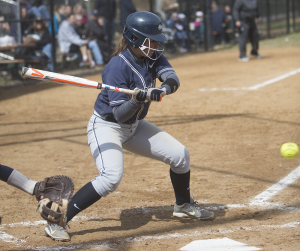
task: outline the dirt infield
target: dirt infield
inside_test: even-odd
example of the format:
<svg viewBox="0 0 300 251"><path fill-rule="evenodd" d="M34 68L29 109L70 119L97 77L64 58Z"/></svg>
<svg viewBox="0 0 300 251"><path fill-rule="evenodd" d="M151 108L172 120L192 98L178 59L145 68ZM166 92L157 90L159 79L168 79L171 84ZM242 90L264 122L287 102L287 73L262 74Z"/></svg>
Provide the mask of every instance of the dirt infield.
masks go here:
<svg viewBox="0 0 300 251"><path fill-rule="evenodd" d="M147 119L162 128L180 141L189 149L191 156L191 191L202 206L214 211L216 217L213 221L181 220L171 217L175 198L169 176L169 166L125 151L125 170L122 182L116 192L94 204L71 222L69 232L72 239L69 243L55 242L44 236L44 223L36 211L36 202L34 198L0 181L1 200L0 211L3 217L0 229L0 250L177 250L194 240L227 238L269 251L284 250L295 251L300 249L300 199L299 194L300 156L290 160L282 159L279 150L284 142L294 142L300 145L300 72L268 85L267 81L300 68L299 47L277 49L273 48L261 50L265 58L260 60L254 59L247 63L237 62L237 51L226 51L184 56L170 61L181 81L181 87L177 93L164 98L160 104L152 104ZM41 180L46 176L58 174L67 175L74 179L76 191L98 174L87 142L86 129L98 91L87 89L43 83L4 90L0 90L0 163L13 167L34 180ZM261 87L253 90L241 87L250 87L264 83ZM88 78L101 82L101 75ZM294 170L298 171L293 177L287 176ZM230 91L221 88L236 87ZM264 200L260 199L259 195L265 195ZM219 88L213 92L210 88Z"/></svg>

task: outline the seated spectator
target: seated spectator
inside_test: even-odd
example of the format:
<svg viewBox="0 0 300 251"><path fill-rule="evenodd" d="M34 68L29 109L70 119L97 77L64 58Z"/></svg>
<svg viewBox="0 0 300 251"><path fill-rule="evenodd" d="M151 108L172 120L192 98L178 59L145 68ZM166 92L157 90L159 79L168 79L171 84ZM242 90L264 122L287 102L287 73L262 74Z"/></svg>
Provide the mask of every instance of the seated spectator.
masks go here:
<svg viewBox="0 0 300 251"><path fill-rule="evenodd" d="M29 18L34 18L40 16L41 16L46 19L50 19L50 16L46 6L42 3L42 0L35 0L34 4L32 5L26 0L19 0L20 8L20 9L24 7L25 8L27 9L28 14ZM15 16L17 16L17 8L14 4L13 8L13 12L15 13Z"/></svg>
<svg viewBox="0 0 300 251"><path fill-rule="evenodd" d="M69 54L67 56L70 60L73 59L74 53L76 53L81 52L82 58L82 64L86 66L90 66L90 63L88 59L87 50L87 45L89 41L89 40L85 39L81 39L79 35L77 34L73 25L75 24L75 15L72 13L67 16L67 19L62 22L59 28L58 33L58 42L60 49L61 53L65 53Z"/></svg>
<svg viewBox="0 0 300 251"><path fill-rule="evenodd" d="M180 48L180 52L184 53L187 52L187 48L186 47L187 43L186 41L188 37L187 36L187 32L185 26L186 26L185 21L186 17L185 14L181 13L178 14L178 19L179 20L175 21L174 26L176 30L176 31L175 35L179 44Z"/></svg>
<svg viewBox="0 0 300 251"><path fill-rule="evenodd" d="M56 36L58 33L59 25L65 20L66 16L66 6L63 4L59 4L54 6L54 32ZM49 27L49 31L51 35L52 33L52 27L50 23Z"/></svg>
<svg viewBox="0 0 300 251"><path fill-rule="evenodd" d="M25 34L30 25L30 22L26 21L23 21L28 19L28 15L27 10L25 7L22 7L20 10L20 16L21 20L24 20L22 21L21 22L21 36L23 37L27 34Z"/></svg>
<svg viewBox="0 0 300 251"><path fill-rule="evenodd" d="M87 26L87 24L83 24L83 16L80 14L76 14L75 17L75 22L74 27L78 35L83 39L87 39L89 40L88 45L88 57L91 63L91 68L101 68L104 63L103 60L102 54L95 38L91 36L91 33ZM90 50L91 50L95 60L94 62L92 55L90 54Z"/></svg>
<svg viewBox="0 0 300 251"><path fill-rule="evenodd" d="M92 41L96 41L100 50L102 54L104 63L107 63L109 60L111 52L112 54L113 47L111 50L106 39L105 24L105 18L103 17L99 17L98 14L97 10L94 10L91 14L86 26L87 30L87 34L88 38Z"/></svg>
<svg viewBox="0 0 300 251"><path fill-rule="evenodd" d="M23 38L23 39L24 44L30 43L34 43L36 45L35 46L31 48L31 49L38 58L42 60L47 61L47 66L50 71L53 71L52 62L52 53L51 37L47 28L46 25L45 21L41 17L37 17L33 24L28 30L27 36Z"/></svg>
<svg viewBox="0 0 300 251"><path fill-rule="evenodd" d="M223 24L224 20L224 14L220 7L217 5L217 1L213 0L211 3L212 15L213 32L214 40L215 44L225 43L225 36Z"/></svg>
<svg viewBox="0 0 300 251"><path fill-rule="evenodd" d="M203 42L204 36L204 31L203 16L203 12L201 11L197 11L195 14L196 18L195 19L190 25L191 34L191 38L193 39L197 46L199 46L200 43Z"/></svg>
<svg viewBox="0 0 300 251"><path fill-rule="evenodd" d="M87 21L87 17L84 10L83 6L79 3L75 4L75 5L73 9L73 13L76 15L77 14L81 14L83 16L83 20L82 21L84 25Z"/></svg>
<svg viewBox="0 0 300 251"><path fill-rule="evenodd" d="M14 37L10 36L10 28L9 23L5 22L0 22L0 46L6 46L15 45L16 43ZM0 21L5 21L5 17L2 15L0 15Z"/></svg>
<svg viewBox="0 0 300 251"><path fill-rule="evenodd" d="M43 0L35 0L32 7L28 10L28 13L29 15L32 14L36 17L42 17L44 19L49 19L51 18L46 6L43 4Z"/></svg>
<svg viewBox="0 0 300 251"><path fill-rule="evenodd" d="M65 5L65 15L68 16L72 11L72 6L70 5Z"/></svg>
<svg viewBox="0 0 300 251"><path fill-rule="evenodd" d="M168 19L165 21L167 29L168 28L170 28L175 30L175 22L179 21L178 20L178 16L177 12L173 12L170 17L170 19Z"/></svg>

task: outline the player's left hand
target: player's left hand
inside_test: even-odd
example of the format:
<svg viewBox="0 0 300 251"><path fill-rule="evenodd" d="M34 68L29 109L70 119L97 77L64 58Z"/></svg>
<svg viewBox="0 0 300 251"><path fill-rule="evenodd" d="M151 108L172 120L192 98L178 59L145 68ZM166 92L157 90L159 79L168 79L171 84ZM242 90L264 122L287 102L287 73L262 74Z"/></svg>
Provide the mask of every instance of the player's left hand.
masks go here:
<svg viewBox="0 0 300 251"><path fill-rule="evenodd" d="M152 101L160 102L162 99L162 98L165 94L164 90L157 88L151 88L147 90L147 100Z"/></svg>

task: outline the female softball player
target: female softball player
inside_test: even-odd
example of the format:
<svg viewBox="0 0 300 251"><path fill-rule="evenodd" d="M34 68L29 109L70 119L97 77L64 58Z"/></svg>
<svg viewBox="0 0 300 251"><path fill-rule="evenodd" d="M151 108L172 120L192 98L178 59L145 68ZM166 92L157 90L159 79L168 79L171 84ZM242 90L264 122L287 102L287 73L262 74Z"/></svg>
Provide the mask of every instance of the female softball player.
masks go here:
<svg viewBox="0 0 300 251"><path fill-rule="evenodd" d="M140 11L129 15L124 26L123 35L118 44L112 58L102 72L103 83L108 83L113 86L135 90L135 94L131 96L127 94L104 90L99 94L95 103L94 111L87 128L88 142L97 167L100 174L80 189L73 197L68 207L67 221L69 221L77 214L93 204L101 198L106 196L116 190L121 181L124 167L123 158L123 149L147 157L158 160L170 165L170 175L176 198L173 215L177 217L194 217L200 219L212 219L214 214L202 208L190 196L189 184L190 180L190 158L188 150L179 142L166 132L144 119L147 113L152 101L160 101L162 96L174 93L180 85L179 80L173 68L162 54L163 48L159 43L168 40L162 32L162 26L160 18L151 12ZM70 238L65 228L60 228L54 225L48 224L45 231L47 235L56 240L66 240ZM156 78L163 82L160 87L156 88Z"/></svg>

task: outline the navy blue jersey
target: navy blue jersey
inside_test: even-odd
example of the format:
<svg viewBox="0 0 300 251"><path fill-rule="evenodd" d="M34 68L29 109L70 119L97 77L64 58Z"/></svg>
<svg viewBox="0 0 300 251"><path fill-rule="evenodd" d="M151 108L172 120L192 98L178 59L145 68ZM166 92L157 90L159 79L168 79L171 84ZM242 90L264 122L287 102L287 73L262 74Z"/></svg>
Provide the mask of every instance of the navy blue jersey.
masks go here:
<svg viewBox="0 0 300 251"><path fill-rule="evenodd" d="M155 87L156 78L160 78L161 74L168 71L174 71L174 70L164 55L161 55L153 64L152 60L145 58L145 67L142 67L135 62L131 57L128 51L124 50L122 53L112 58L102 72L102 79L103 83L112 86L132 90L138 88L144 90ZM98 96L94 107L98 114L104 117L105 115L113 116L112 107L121 105L123 103L131 99L131 95L123 93L105 90L102 90ZM137 111L127 122L133 123L138 119L143 119L147 114L151 102L146 102L141 108L142 110Z"/></svg>

